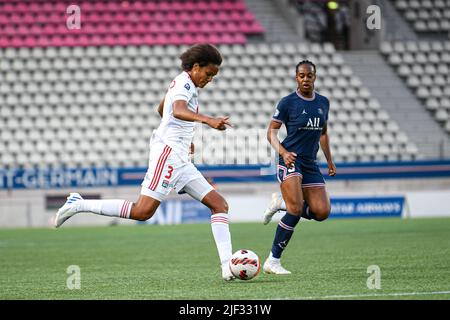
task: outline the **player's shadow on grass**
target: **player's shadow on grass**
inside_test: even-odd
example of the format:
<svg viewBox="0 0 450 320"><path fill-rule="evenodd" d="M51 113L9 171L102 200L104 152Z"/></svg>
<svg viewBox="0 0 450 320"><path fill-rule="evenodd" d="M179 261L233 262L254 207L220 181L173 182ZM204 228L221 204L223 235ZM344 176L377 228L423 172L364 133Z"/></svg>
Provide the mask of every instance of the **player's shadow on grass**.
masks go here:
<svg viewBox="0 0 450 320"><path fill-rule="evenodd" d="M232 285L242 285L240 284L247 285L254 285L262 283L274 283L274 282L278 283L287 282L293 280L286 277L263 277L265 278L258 279L246 280L242 280L236 279L227 284Z"/></svg>

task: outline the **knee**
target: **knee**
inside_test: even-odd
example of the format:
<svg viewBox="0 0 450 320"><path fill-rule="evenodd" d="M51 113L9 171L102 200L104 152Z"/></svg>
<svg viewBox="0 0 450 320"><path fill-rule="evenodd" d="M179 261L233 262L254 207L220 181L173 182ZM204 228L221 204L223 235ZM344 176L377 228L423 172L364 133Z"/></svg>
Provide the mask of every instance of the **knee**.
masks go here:
<svg viewBox="0 0 450 320"><path fill-rule="evenodd" d="M216 203L210 208L212 213L228 213L229 208L228 204L225 199L221 199L223 200L219 201Z"/></svg>
<svg viewBox="0 0 450 320"><path fill-rule="evenodd" d="M287 204L286 202L286 208L288 213L295 215L302 215L303 209L303 205L297 204Z"/></svg>
<svg viewBox="0 0 450 320"><path fill-rule="evenodd" d="M326 220L329 216L331 211L329 207L321 207L323 208L318 208L315 210L310 210L313 212L314 216L314 220L318 221L319 222Z"/></svg>
<svg viewBox="0 0 450 320"><path fill-rule="evenodd" d="M133 206L131 213L131 217L136 220L140 221L144 221L148 220L153 216L155 212L151 210L145 210L138 208L134 208Z"/></svg>

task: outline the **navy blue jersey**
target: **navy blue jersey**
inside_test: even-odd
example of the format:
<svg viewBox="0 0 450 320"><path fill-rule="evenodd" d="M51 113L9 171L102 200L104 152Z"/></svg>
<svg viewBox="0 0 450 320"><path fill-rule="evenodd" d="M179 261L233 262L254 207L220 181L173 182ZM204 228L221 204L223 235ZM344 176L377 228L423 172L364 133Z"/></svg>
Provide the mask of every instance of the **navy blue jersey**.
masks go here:
<svg viewBox="0 0 450 320"><path fill-rule="evenodd" d="M299 95L296 91L281 99L271 120L284 123L287 130L287 136L282 142L283 147L290 152L295 152L297 156L305 159L316 160L321 133L324 126L328 119L329 105L329 101L326 97L314 92L313 98L309 99Z"/></svg>

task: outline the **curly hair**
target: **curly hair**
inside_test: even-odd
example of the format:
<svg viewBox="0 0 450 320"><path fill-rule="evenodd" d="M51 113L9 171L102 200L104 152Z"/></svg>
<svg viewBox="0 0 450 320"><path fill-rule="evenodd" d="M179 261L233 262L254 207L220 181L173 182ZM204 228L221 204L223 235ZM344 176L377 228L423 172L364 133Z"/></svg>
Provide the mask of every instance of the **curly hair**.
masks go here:
<svg viewBox="0 0 450 320"><path fill-rule="evenodd" d="M181 54L179 58L180 58L182 63L181 66L184 71L190 71L193 67L196 62L201 67L205 66L209 64L214 64L218 66L222 63L222 57L219 51L215 46L208 44L196 44Z"/></svg>

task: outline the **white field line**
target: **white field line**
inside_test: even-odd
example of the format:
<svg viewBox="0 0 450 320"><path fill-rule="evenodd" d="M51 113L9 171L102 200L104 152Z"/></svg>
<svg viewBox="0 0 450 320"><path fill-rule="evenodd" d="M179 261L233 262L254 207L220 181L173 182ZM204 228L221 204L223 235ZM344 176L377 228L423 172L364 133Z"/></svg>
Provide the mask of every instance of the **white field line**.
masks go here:
<svg viewBox="0 0 450 320"><path fill-rule="evenodd" d="M366 294L344 295L338 295L316 296L300 297L292 298L288 298L291 299L299 300L316 299L330 299L349 298L372 297L387 297L392 296L390 297L403 296L414 296L427 295L431 295L450 294L450 291L435 291L431 292L414 292L392 293L382 293Z"/></svg>

